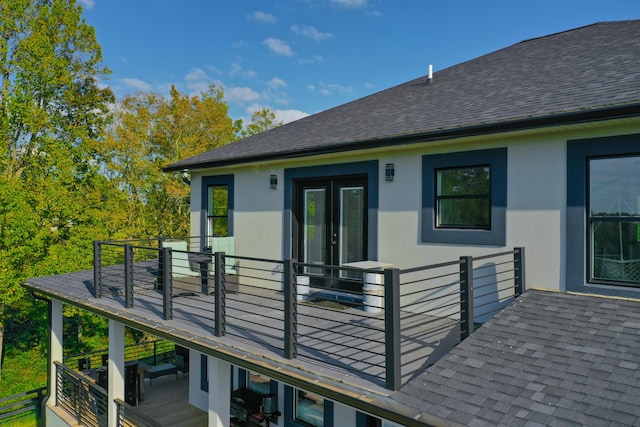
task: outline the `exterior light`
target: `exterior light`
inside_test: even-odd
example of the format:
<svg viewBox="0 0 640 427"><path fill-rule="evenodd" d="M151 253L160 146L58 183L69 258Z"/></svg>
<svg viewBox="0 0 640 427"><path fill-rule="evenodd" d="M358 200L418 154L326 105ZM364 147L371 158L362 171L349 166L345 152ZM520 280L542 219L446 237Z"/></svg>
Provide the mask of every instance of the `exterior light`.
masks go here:
<svg viewBox="0 0 640 427"><path fill-rule="evenodd" d="M276 189L277 187L278 182L277 175L273 174L271 175L270 176L270 188L272 189Z"/></svg>
<svg viewBox="0 0 640 427"><path fill-rule="evenodd" d="M395 173L394 166L395 165L391 163L387 163L386 165L385 163L385 181L389 182L394 181Z"/></svg>

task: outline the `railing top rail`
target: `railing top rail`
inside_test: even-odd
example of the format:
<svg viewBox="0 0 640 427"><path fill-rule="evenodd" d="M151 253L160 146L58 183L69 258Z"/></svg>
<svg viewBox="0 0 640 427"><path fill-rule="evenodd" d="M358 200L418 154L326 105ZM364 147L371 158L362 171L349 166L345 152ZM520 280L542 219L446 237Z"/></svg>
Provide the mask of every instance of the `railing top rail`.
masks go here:
<svg viewBox="0 0 640 427"><path fill-rule="evenodd" d="M478 261L502 256L511 255L515 254L518 251L515 249L513 250L505 251L486 255L482 256L473 257L473 261Z"/></svg>
<svg viewBox="0 0 640 427"><path fill-rule="evenodd" d="M92 391L98 393L102 395L107 396L107 394L105 390L97 385L92 381L79 372L78 372L66 365L58 361L54 361L54 363L57 367L62 369L66 373L71 376L86 384Z"/></svg>
<svg viewBox="0 0 640 427"><path fill-rule="evenodd" d="M118 398L114 399L114 401L116 404L126 409L125 418L127 413L132 413L135 417L137 422L139 423L135 425L142 425L146 427L161 427L162 425L153 419L137 410L133 407L122 400Z"/></svg>
<svg viewBox="0 0 640 427"><path fill-rule="evenodd" d="M405 274L434 269L453 266L458 265L462 263L462 261L458 259L458 260L429 265L400 270L400 274Z"/></svg>

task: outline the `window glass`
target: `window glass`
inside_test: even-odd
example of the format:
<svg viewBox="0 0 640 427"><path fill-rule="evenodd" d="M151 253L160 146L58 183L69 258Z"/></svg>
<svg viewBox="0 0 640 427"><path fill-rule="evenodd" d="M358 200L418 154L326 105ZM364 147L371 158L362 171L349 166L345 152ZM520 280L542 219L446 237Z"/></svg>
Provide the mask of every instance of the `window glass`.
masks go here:
<svg viewBox="0 0 640 427"><path fill-rule="evenodd" d="M229 234L229 216L229 194L228 185L212 185L208 187L207 211L208 225L207 235L219 237L227 237Z"/></svg>
<svg viewBox="0 0 640 427"><path fill-rule="evenodd" d="M313 393L297 389L296 388L294 395L294 408L295 420L314 427L322 427L324 424L324 399L320 396Z"/></svg>
<svg viewBox="0 0 640 427"><path fill-rule="evenodd" d="M640 283L640 156L589 159L589 205L590 233L591 243L590 247L591 277L596 280L629 282Z"/></svg>
<svg viewBox="0 0 640 427"><path fill-rule="evenodd" d="M270 380L266 377L254 372L250 372L247 378L247 388L250 390L262 395L270 393Z"/></svg>
<svg viewBox="0 0 640 427"><path fill-rule="evenodd" d="M491 202L490 198L491 174L489 166L475 166L461 168L441 169L436 171L436 226L450 228L471 228L489 230L491 226Z"/></svg>

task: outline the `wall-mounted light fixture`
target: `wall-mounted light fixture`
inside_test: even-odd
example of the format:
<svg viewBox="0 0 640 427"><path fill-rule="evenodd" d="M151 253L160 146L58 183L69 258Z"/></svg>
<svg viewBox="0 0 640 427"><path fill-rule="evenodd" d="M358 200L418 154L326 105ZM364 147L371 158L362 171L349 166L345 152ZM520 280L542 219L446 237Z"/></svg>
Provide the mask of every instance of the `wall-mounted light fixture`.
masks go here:
<svg viewBox="0 0 640 427"><path fill-rule="evenodd" d="M277 175L273 174L271 175L270 176L270 188L272 189L276 189L277 187L278 182Z"/></svg>
<svg viewBox="0 0 640 427"><path fill-rule="evenodd" d="M394 181L395 173L394 166L395 165L391 163L387 163L386 165L385 163L385 181L389 182Z"/></svg>

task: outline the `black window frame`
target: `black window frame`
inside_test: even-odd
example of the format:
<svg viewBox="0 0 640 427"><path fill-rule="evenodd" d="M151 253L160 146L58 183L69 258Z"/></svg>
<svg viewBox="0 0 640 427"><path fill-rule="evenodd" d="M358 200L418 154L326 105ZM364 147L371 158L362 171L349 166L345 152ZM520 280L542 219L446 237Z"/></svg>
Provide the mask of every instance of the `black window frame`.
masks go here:
<svg viewBox="0 0 640 427"><path fill-rule="evenodd" d="M630 285L617 281L608 281L600 279L592 280L589 244L591 236L589 213L589 163L591 159L599 158L635 156L640 155L640 133L614 136L567 140L567 184L566 231L566 287L567 291L634 298L640 298L640 289L636 284Z"/></svg>
<svg viewBox="0 0 640 427"><path fill-rule="evenodd" d="M435 203L435 213L434 217L435 223L435 227L439 229L463 229L486 230L490 230L491 226L491 165L472 165L470 166L454 167L438 168L434 170L435 175L434 180L435 187L434 191ZM472 194L440 195L438 189L440 187L439 180L440 172L459 170L464 169L489 169L489 192L481 194ZM488 220L488 224L443 224L441 221L441 203L448 200L477 200L484 199L488 200L488 210L487 214Z"/></svg>
<svg viewBox="0 0 640 427"><path fill-rule="evenodd" d="M211 186L227 186L228 196L227 216L228 218L228 236L234 236L233 228L234 196L234 175L219 175L217 176L206 176L202 178L201 203L201 236L207 236L208 228L208 188Z"/></svg>
<svg viewBox="0 0 640 427"><path fill-rule="evenodd" d="M506 147L499 148L426 155L422 156L422 196L421 239L422 243L435 243L494 246L506 246L507 172L507 161L508 151ZM438 170L463 168L468 167L487 167L491 169L490 190L490 225L489 229L483 228L455 227L437 227L437 192L436 188L437 180L436 175Z"/></svg>

